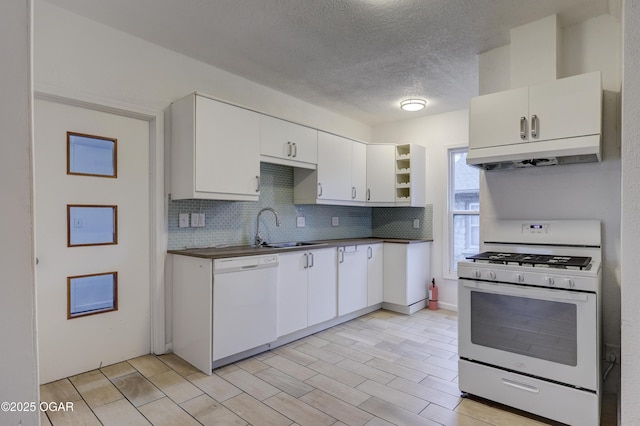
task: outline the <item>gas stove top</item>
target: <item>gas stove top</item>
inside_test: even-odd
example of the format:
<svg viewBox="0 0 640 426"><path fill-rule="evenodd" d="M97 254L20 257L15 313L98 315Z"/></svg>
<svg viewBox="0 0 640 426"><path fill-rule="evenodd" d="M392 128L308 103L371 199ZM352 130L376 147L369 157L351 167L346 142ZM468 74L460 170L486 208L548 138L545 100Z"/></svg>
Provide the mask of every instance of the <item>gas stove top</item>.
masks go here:
<svg viewBox="0 0 640 426"><path fill-rule="evenodd" d="M577 256L563 256L538 254L520 253L498 252L489 251L465 258L477 262L484 262L493 264L516 265L522 266L527 265L535 267L548 267L562 269L575 269L582 270L588 267L591 262L591 257Z"/></svg>

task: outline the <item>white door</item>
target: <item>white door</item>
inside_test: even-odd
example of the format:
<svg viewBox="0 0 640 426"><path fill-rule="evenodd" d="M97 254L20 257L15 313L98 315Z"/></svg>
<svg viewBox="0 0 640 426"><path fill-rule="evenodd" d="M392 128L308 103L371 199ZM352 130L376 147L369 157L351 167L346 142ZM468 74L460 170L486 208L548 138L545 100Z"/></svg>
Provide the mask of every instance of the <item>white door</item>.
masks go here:
<svg viewBox="0 0 640 426"><path fill-rule="evenodd" d="M149 353L151 348L150 322L149 139L149 122L73 106L41 100L35 100L35 241L37 259L37 303L40 382L44 383ZM117 139L117 174L115 178L67 174L67 131ZM104 273L117 272L117 310L68 319L67 278ZM116 244L68 246L67 205L117 206ZM79 220L70 224L74 232L88 224Z"/></svg>
<svg viewBox="0 0 640 426"><path fill-rule="evenodd" d="M352 155L351 140L331 134L320 132L318 134L318 182L320 186L317 198L329 200L352 201L352 190L351 181Z"/></svg>
<svg viewBox="0 0 640 426"><path fill-rule="evenodd" d="M366 168L367 196L367 202L374 203L384 202L385 203L391 203L395 202L396 190L396 168L395 155L396 149L395 145L385 144L370 144L366 146Z"/></svg>
<svg viewBox="0 0 640 426"><path fill-rule="evenodd" d="M352 195L353 201L357 201L362 202L366 201L367 172L366 168L367 160L367 146L366 144L353 141L352 144L352 173L351 171Z"/></svg>
<svg viewBox="0 0 640 426"><path fill-rule="evenodd" d="M307 283L307 270L309 266L309 254L305 252L294 252L296 253L279 254L278 279L278 314L277 318L278 326L278 335L279 337L307 327L307 294L308 290Z"/></svg>
<svg viewBox="0 0 640 426"><path fill-rule="evenodd" d="M598 134L601 132L602 108L602 97L601 78L599 72L593 72L530 87L529 94L529 116L530 124L534 114L537 118L537 136L533 136L532 127L529 132L529 142Z"/></svg>
<svg viewBox="0 0 640 426"><path fill-rule="evenodd" d="M515 144L528 141L529 112L528 103L528 87L515 89L471 98L469 114L469 149ZM521 131L524 131L525 138L521 138Z"/></svg>

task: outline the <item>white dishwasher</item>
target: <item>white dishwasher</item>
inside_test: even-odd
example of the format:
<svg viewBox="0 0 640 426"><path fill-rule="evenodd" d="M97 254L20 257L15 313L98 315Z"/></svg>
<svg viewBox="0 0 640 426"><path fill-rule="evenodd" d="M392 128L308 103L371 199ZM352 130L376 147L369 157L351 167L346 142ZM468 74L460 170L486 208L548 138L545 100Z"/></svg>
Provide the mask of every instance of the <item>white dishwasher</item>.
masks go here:
<svg viewBox="0 0 640 426"><path fill-rule="evenodd" d="M212 362L275 341L277 337L277 276L278 254L216 259L213 266L213 317Z"/></svg>

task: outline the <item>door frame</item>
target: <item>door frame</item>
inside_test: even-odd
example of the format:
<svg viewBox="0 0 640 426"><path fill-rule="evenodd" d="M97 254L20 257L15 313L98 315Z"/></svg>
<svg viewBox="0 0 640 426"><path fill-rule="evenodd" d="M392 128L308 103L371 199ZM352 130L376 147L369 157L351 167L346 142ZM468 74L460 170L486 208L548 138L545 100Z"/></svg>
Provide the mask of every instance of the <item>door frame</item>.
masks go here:
<svg viewBox="0 0 640 426"><path fill-rule="evenodd" d="M122 116L145 121L149 124L149 220L150 252L149 265L151 318L150 319L150 351L156 354L163 354L167 352L167 348L165 329L165 257L168 242L168 227L167 220L168 200L165 189L164 114L161 110L143 107L79 93L65 93L49 88L34 91L34 99L43 100Z"/></svg>

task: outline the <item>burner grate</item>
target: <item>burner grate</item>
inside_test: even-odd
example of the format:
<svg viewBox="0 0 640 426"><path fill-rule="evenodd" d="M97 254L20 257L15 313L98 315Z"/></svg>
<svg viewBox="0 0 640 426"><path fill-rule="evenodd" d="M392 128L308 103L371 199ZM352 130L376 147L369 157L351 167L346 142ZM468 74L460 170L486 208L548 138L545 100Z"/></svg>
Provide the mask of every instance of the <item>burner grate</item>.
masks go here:
<svg viewBox="0 0 640 426"><path fill-rule="evenodd" d="M521 266L525 265L529 265L533 267L540 266L565 269L570 268L578 268L581 270L589 265L592 257L562 256L534 254L495 252L485 252L476 255L467 257L469 260L508 265L512 264Z"/></svg>

